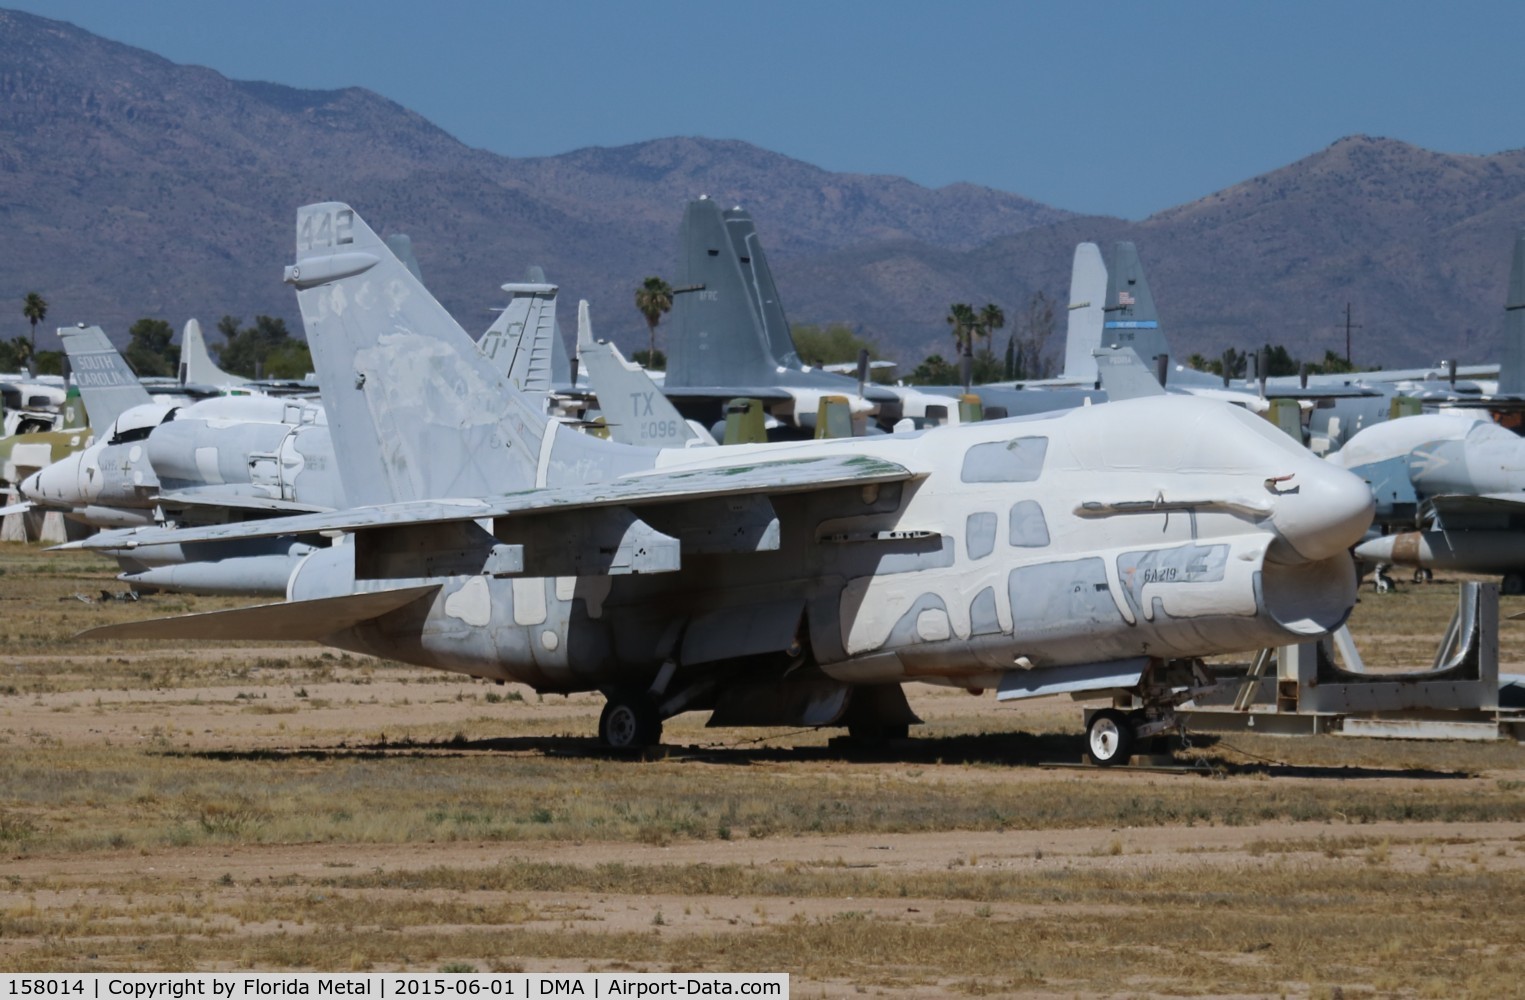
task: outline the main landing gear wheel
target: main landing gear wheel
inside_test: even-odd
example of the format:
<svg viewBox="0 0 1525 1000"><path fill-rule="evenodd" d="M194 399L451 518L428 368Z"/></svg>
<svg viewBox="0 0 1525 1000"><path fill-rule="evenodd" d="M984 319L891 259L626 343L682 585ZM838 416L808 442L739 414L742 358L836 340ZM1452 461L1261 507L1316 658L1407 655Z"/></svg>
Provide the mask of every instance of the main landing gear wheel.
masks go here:
<svg viewBox="0 0 1525 1000"><path fill-rule="evenodd" d="M1105 767L1125 763L1130 759L1135 740L1133 726L1125 714L1115 709L1108 708L1097 711L1091 718L1087 728L1087 754L1094 764Z"/></svg>
<svg viewBox="0 0 1525 1000"><path fill-rule="evenodd" d="M1421 567L1414 570L1412 578L1413 583L1418 584L1426 584L1433 581L1433 571L1428 568Z"/></svg>
<svg viewBox="0 0 1525 1000"><path fill-rule="evenodd" d="M609 697L600 717L599 734L601 741L612 749L643 749L661 742L662 721L656 707L645 693L617 692Z"/></svg>

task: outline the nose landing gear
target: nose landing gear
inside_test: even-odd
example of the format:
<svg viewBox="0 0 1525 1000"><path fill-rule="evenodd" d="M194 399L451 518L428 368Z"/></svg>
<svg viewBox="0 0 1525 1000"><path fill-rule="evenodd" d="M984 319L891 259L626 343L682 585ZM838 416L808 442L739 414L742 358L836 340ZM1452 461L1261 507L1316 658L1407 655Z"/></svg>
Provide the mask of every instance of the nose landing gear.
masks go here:
<svg viewBox="0 0 1525 1000"><path fill-rule="evenodd" d="M1137 687L1118 694L1114 706L1086 712L1087 757L1095 766L1110 767L1126 764L1135 753L1148 753L1159 738L1174 732L1184 736L1182 721L1177 711L1180 705L1202 697L1223 685L1207 673L1199 660L1160 661L1154 659Z"/></svg>

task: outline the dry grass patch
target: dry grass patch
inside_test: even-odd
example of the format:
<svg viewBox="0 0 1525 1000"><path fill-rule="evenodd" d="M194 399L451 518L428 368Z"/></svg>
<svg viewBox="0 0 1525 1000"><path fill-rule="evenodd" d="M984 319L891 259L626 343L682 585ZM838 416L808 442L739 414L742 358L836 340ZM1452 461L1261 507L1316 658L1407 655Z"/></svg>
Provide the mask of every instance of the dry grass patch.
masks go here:
<svg viewBox="0 0 1525 1000"><path fill-rule="evenodd" d="M68 637L89 625L249 602L179 598L84 604L71 595L117 588L110 565L82 554L0 545L0 853L0 969L518 969L788 970L802 995L869 990L901 995L1073 994L1510 995L1518 978L1512 959L1525 926L1519 822L1525 821L1525 752L1519 746L1231 736L1181 755L1210 764L1217 778L1042 769L1081 756L1079 709L1063 700L1011 708L945 691L911 691L928 724L912 744L872 757L828 748L824 732L704 730L700 717L672 720L666 752L646 760L605 755L593 745L598 696L552 698L302 645L199 648L144 642L79 644ZM1426 664L1454 605L1454 589L1436 585L1363 601L1354 618L1359 642L1375 667ZM919 856L867 847L898 834L937 840ZM1525 661L1525 629L1505 625L1505 661ZM1284 832L1289 820L1326 825Z"/></svg>
<svg viewBox="0 0 1525 1000"><path fill-rule="evenodd" d="M1512 946L1525 927L1525 899L1515 879L1442 871L1400 881L1363 865L1275 862L1205 868L1190 875L1078 865L1039 871L910 873L821 869L766 871L741 866L501 864L484 870L356 875L214 891L181 883L80 900L72 910L27 903L0 912L5 968L254 968L433 968L446 961L507 962L534 969L568 961L578 967L671 970L787 969L803 980L974 994L1015 989L1113 994L1117 989L1214 994L1405 989L1449 973L1456 995L1508 994L1513 980ZM629 908L641 914L619 923L611 915Z"/></svg>

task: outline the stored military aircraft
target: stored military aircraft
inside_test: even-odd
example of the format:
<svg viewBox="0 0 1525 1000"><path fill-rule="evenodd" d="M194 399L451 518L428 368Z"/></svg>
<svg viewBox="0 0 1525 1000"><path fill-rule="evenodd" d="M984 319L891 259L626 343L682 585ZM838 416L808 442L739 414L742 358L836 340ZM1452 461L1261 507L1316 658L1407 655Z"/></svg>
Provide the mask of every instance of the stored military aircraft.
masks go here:
<svg viewBox="0 0 1525 1000"><path fill-rule="evenodd" d="M15 487L28 475L87 446L90 441L89 419L77 388L71 387L60 410L55 429L29 431L0 438L0 486Z"/></svg>
<svg viewBox="0 0 1525 1000"><path fill-rule="evenodd" d="M624 444L654 447L685 447L716 444L714 438L703 428L686 420L662 393L643 368L626 360L614 344L594 339L588 301L580 300L578 316L577 355L581 367L587 372L589 385L597 399L603 423L611 440Z"/></svg>
<svg viewBox="0 0 1525 1000"><path fill-rule="evenodd" d="M179 381L183 384L196 384L232 388L249 385L252 380L223 370L210 358L198 319L192 318L187 321L182 331L179 371Z"/></svg>
<svg viewBox="0 0 1525 1000"><path fill-rule="evenodd" d="M1359 559L1377 567L1378 589L1387 589L1383 573L1387 566L1411 567L1420 572L1438 569L1501 574L1504 594L1525 594L1525 440L1485 418L1426 414L1378 425L1360 433L1331 459L1369 482L1376 501L1376 519L1393 533L1361 543L1355 550Z"/></svg>
<svg viewBox="0 0 1525 1000"><path fill-rule="evenodd" d="M540 268L531 268L532 274L539 279L500 286L510 294L510 302L478 342L478 347L509 379L510 383L522 391L543 397L555 387L567 388L571 380L570 367L556 315L557 286L546 282Z"/></svg>
<svg viewBox="0 0 1525 1000"><path fill-rule="evenodd" d="M85 634L199 639L301 638L549 691L601 690L607 698L599 733L613 747L657 742L663 720L684 710L713 709L712 724L847 725L854 733L902 731L914 719L899 685L915 679L1017 697L1077 690L1134 691L1146 707L1129 717L1110 709L1092 719L1092 755L1116 763L1133 736L1148 737L1170 726L1179 686L1198 688L1192 658L1307 639L1340 625L1355 602L1355 577L1348 550L1370 523L1372 497L1360 479L1315 458L1260 419L1214 402L1161 395L1043 416L868 438L698 449L643 449L591 438L548 419L476 350L465 333L348 205L327 202L298 210L296 263L288 268L326 395L335 455L352 509L235 525L137 533L140 544L226 540L319 531L347 533L351 543L313 552L292 578L286 603L116 626Z"/></svg>
<svg viewBox="0 0 1525 1000"><path fill-rule="evenodd" d="M958 406L945 397L915 389L868 384L803 363L797 354L769 264L750 215L739 207L723 211L715 201L703 197L687 204L680 232L680 250L671 320L668 367L661 387L682 412L708 427L717 421L729 401L739 397L761 400L775 419L798 436L813 434L822 396L845 396L857 415L875 414L880 429L888 430L902 418L931 423L958 422Z"/></svg>
<svg viewBox="0 0 1525 1000"><path fill-rule="evenodd" d="M1418 577L1437 569L1500 574L1505 594L1525 594L1525 440L1501 422L1515 423L1525 403L1525 235L1516 239L1505 311L1503 352L1497 391L1471 401L1450 400L1444 413L1417 415L1362 431L1333 460L1368 481L1376 500L1376 520L1390 533L1357 546L1357 557L1375 566L1378 589L1387 589L1386 567L1412 567ZM1498 423L1477 414L1490 410Z"/></svg>
<svg viewBox="0 0 1525 1000"><path fill-rule="evenodd" d="M335 467L325 411L321 403L255 394L207 399L185 406L155 401L99 327L59 329L79 387L92 413L101 413L103 435L93 446L38 471L23 482L22 493L30 502L65 511L71 518L100 527L143 525L165 521L202 523L281 513L328 510L346 506ZM550 382L555 286L509 284L512 300L478 345L514 385L527 391L543 393ZM195 319L186 326L183 375L209 385L252 385L216 368L207 355Z"/></svg>
<svg viewBox="0 0 1525 1000"><path fill-rule="evenodd" d="M65 510L66 516L94 526L151 525L173 510L172 520L227 520L229 509L262 513L326 510L344 506L336 477L322 408L312 403L255 395L215 397L184 406L154 401L99 327L59 329L81 393L101 432L93 445L26 478L20 491L33 504Z"/></svg>

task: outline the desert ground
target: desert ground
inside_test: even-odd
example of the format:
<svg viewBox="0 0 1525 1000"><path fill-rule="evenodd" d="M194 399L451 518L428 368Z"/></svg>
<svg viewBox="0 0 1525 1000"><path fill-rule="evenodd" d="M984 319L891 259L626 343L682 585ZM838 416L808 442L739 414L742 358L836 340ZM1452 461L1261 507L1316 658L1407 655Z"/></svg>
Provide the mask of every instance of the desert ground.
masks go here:
<svg viewBox="0 0 1525 1000"><path fill-rule="evenodd" d="M706 729L699 714L670 721L661 752L632 757L604 752L595 741L598 695L554 696L288 642L222 647L72 639L91 625L247 603L164 595L124 603L108 562L14 543L0 547L0 969L16 971L281 970L789 971L795 996L1502 996L1518 992L1518 945L1525 935L1525 750L1516 744L1202 735L1174 753L1174 769L1104 770L1081 767L1081 705L1058 698L1009 707L959 691L912 687L912 705L926 721L910 741L869 754L832 742L828 731ZM1366 591L1352 623L1367 662L1379 667L1428 664L1455 601L1454 581L1441 580L1380 598ZM1525 663L1525 623L1504 621L1501 638L1506 671ZM1503 615L1525 610L1525 598L1505 598Z"/></svg>

